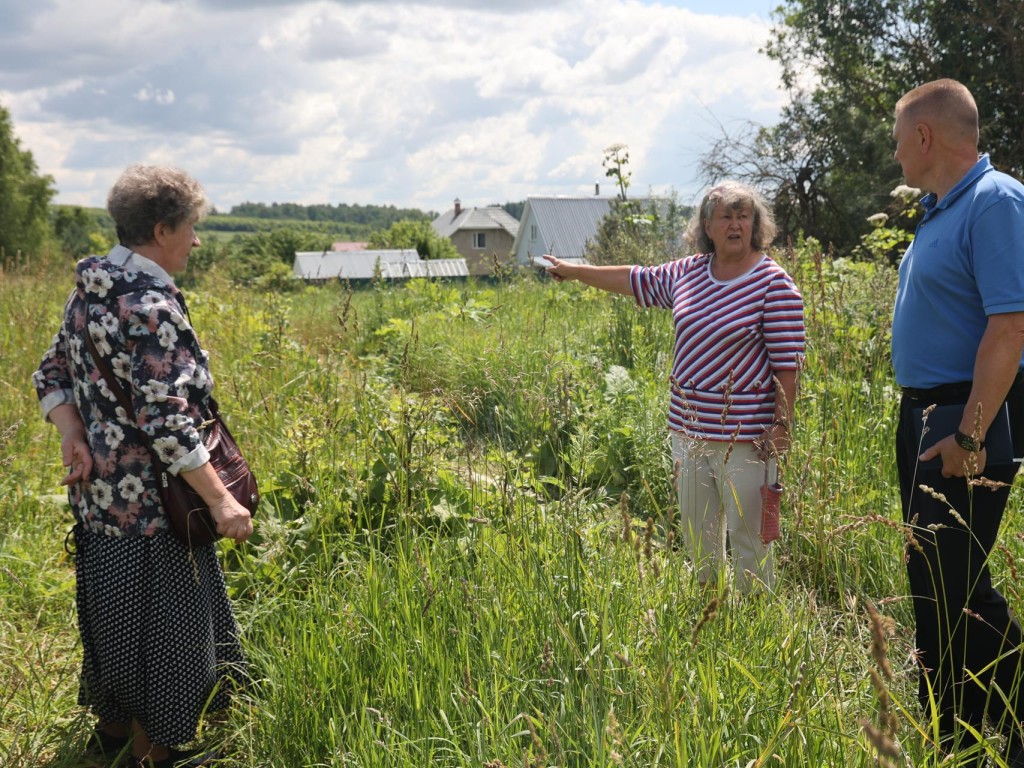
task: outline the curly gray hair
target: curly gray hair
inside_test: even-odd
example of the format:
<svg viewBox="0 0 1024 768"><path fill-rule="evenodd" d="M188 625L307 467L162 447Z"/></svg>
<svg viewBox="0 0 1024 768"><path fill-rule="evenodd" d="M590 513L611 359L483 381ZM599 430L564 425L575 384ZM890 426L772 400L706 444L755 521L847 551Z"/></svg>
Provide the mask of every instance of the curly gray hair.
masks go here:
<svg viewBox="0 0 1024 768"><path fill-rule="evenodd" d="M196 221L209 210L209 202L201 185L185 172L172 167L158 166L132 165L123 172L108 193L107 208L115 223L119 242L127 247L152 243L156 225L162 223L174 230L186 222Z"/></svg>
<svg viewBox="0 0 1024 768"><path fill-rule="evenodd" d="M719 206L734 209L750 208L753 212L752 247L757 250L765 250L775 238L777 230L773 214L761 195L751 187L735 181L725 181L710 189L704 196L700 204L695 210L687 228L687 241L697 253L710 253L714 251L714 244L706 234L705 227Z"/></svg>

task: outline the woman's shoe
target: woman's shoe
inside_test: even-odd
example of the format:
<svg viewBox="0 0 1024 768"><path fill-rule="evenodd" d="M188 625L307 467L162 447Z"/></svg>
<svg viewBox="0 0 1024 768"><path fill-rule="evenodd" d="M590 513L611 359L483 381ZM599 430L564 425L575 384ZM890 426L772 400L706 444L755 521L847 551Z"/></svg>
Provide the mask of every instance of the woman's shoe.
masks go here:
<svg viewBox="0 0 1024 768"><path fill-rule="evenodd" d="M138 758L134 756L130 756L127 763L127 768L201 768L205 766L210 766L220 757L216 751L201 753L194 751L181 751L170 748L168 757L161 760L153 760L149 758Z"/></svg>
<svg viewBox="0 0 1024 768"><path fill-rule="evenodd" d="M105 757L113 757L119 754L127 747L131 740L131 736L114 736L98 727L93 730L86 743L85 748L87 754Z"/></svg>

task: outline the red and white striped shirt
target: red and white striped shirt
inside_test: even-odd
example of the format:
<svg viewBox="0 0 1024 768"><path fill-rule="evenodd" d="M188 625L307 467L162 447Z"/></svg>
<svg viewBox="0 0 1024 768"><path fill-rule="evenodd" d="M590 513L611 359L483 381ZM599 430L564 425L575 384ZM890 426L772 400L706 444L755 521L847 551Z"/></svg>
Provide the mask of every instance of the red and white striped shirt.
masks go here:
<svg viewBox="0 0 1024 768"><path fill-rule="evenodd" d="M712 254L699 254L653 267L634 267L629 274L633 293L640 307L656 306L672 310L675 324L675 342L669 415L669 428L700 439L723 441L735 440L747 442L758 439L774 419L776 388L772 377L775 372L799 369L804 356L805 340L802 297L789 275L766 255L748 273L729 281L716 280L711 274Z"/></svg>

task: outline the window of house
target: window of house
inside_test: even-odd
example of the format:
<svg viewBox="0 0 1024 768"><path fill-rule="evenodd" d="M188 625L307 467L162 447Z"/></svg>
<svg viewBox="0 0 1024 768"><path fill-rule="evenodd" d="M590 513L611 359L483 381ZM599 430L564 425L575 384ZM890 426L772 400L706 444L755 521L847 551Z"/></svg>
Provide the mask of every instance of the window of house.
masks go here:
<svg viewBox="0 0 1024 768"><path fill-rule="evenodd" d="M531 225L530 234L530 239L535 242L538 238L538 229L536 225Z"/></svg>
<svg viewBox="0 0 1024 768"><path fill-rule="evenodd" d="M486 246L486 242L485 233L473 233L473 247L476 249L484 249Z"/></svg>

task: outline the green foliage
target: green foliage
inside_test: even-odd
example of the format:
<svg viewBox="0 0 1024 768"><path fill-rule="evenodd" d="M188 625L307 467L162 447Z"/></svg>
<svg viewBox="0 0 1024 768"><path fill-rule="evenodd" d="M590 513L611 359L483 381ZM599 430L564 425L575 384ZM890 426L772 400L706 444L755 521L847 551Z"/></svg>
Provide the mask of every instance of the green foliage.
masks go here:
<svg viewBox="0 0 1024 768"><path fill-rule="evenodd" d="M197 227L197 231L203 239L208 240L211 234L221 238L236 235L243 235L272 232L283 227L325 237L333 241L365 241L373 231L373 227L368 224L349 222L318 221L247 217L217 214L211 214L200 221Z"/></svg>
<svg viewBox="0 0 1024 768"><path fill-rule="evenodd" d="M674 193L666 197L642 201L628 198L627 193L631 180L631 174L628 168L629 157L626 145L616 144L606 148L603 164L608 177L613 178L619 191L608 215L601 222L594 240L587 244L585 255L590 262L597 264L658 264L683 255L684 237L689 210L680 206Z"/></svg>
<svg viewBox="0 0 1024 768"><path fill-rule="evenodd" d="M295 222L300 221L357 224L373 229L383 229L401 220L428 220L436 217L436 214L415 209L399 209L393 206L336 204L303 205L292 203L274 203L270 204L246 202L232 207L229 216Z"/></svg>
<svg viewBox="0 0 1024 768"><path fill-rule="evenodd" d="M702 159L702 175L708 182L725 177L739 178L769 191L784 240L802 234L832 246L841 254L848 254L868 231L867 217L884 207L886 193L900 182L902 173L892 157L892 112L898 98L911 88L939 77L953 77L967 84L978 102L982 128L982 151L992 151L995 164L1019 175L1024 174L1024 117L1018 107L1024 97L1024 53L1013 35L1024 25L1024 5L1016 0L984 0L980 2L936 0L850 0L840 3L823 0L786 0L776 13L776 23L765 52L782 66L782 83L790 95L778 125L766 128L750 127L736 135L723 137Z"/></svg>
<svg viewBox="0 0 1024 768"><path fill-rule="evenodd" d="M116 235L112 219L105 211L98 214L94 211L75 206L56 205L51 207L51 220L54 231L64 253L76 258L91 254L103 254L109 251L116 241Z"/></svg>
<svg viewBox="0 0 1024 768"><path fill-rule="evenodd" d="M259 233L243 240L238 251L245 256L279 262L289 266L293 264L296 252L305 251L325 251L331 248L331 240L321 234L315 234L288 226L273 229L272 231Z"/></svg>
<svg viewBox="0 0 1024 768"><path fill-rule="evenodd" d="M368 240L371 249L410 249L415 248L422 258L427 259L458 258L459 254L452 242L447 238L441 236L434 230L429 221L421 220L403 220L393 224L386 230L373 233Z"/></svg>
<svg viewBox="0 0 1024 768"><path fill-rule="evenodd" d="M0 267L7 267L25 259L30 254L40 254L48 245L52 237L48 206L55 193L52 176L38 174L37 167L31 152L22 148L7 110L0 105Z"/></svg>
<svg viewBox="0 0 1024 768"><path fill-rule="evenodd" d="M889 194L892 199L887 212L879 212L869 217L868 221L874 228L862 237L860 245L854 250L854 257L871 260L884 260L892 265L897 263L913 240L915 227L922 214L922 207L917 203L921 195L920 190L900 185Z"/></svg>
<svg viewBox="0 0 1024 768"><path fill-rule="evenodd" d="M983 151L991 153L993 163L999 168L1020 178L1024 178L1024 111L1019 107L1024 101L1024 47L1020 43L1019 31L1024 27L1024 5L1017 0L938 0L927 3L921 1L922 27L930 30L928 71L933 77L951 77L964 83L974 94L979 110L981 126L980 145Z"/></svg>
<svg viewBox="0 0 1024 768"><path fill-rule="evenodd" d="M507 202L501 205L495 203L491 206L500 207L504 210L511 216L518 221L522 220L522 215L525 208L525 201L519 201L517 202Z"/></svg>
<svg viewBox="0 0 1024 768"><path fill-rule="evenodd" d="M278 295L239 288L218 268L201 271L188 291L190 312L211 358L221 407L260 479L265 496L250 543L220 545L254 680L230 713L204 721L203 741L226 745L225 768L324 766L795 766L877 766L881 741L865 732L864 721L882 727L905 765L967 768L968 755L943 756L917 706L915 641L902 557L907 532L902 528L891 447L897 403L888 356L889 319L897 274L884 260L827 259L813 239L774 254L799 283L807 309L810 353L802 376L793 450L783 465L785 535L777 544L779 590L748 599L699 586L687 561L655 525L674 507L665 426L671 317L577 284L559 285L529 277L484 286L419 280L358 290L333 284ZM78 668L72 564L61 546L71 519L62 492L58 438L40 418L28 381L52 334L73 279L66 265L61 272L0 272L0 349L0 421L0 764L95 768L79 756L92 720L76 706ZM994 575L1018 613L1023 604L1020 492L1014 491ZM871 677L887 653L893 676ZM985 745L993 765L999 744Z"/></svg>

